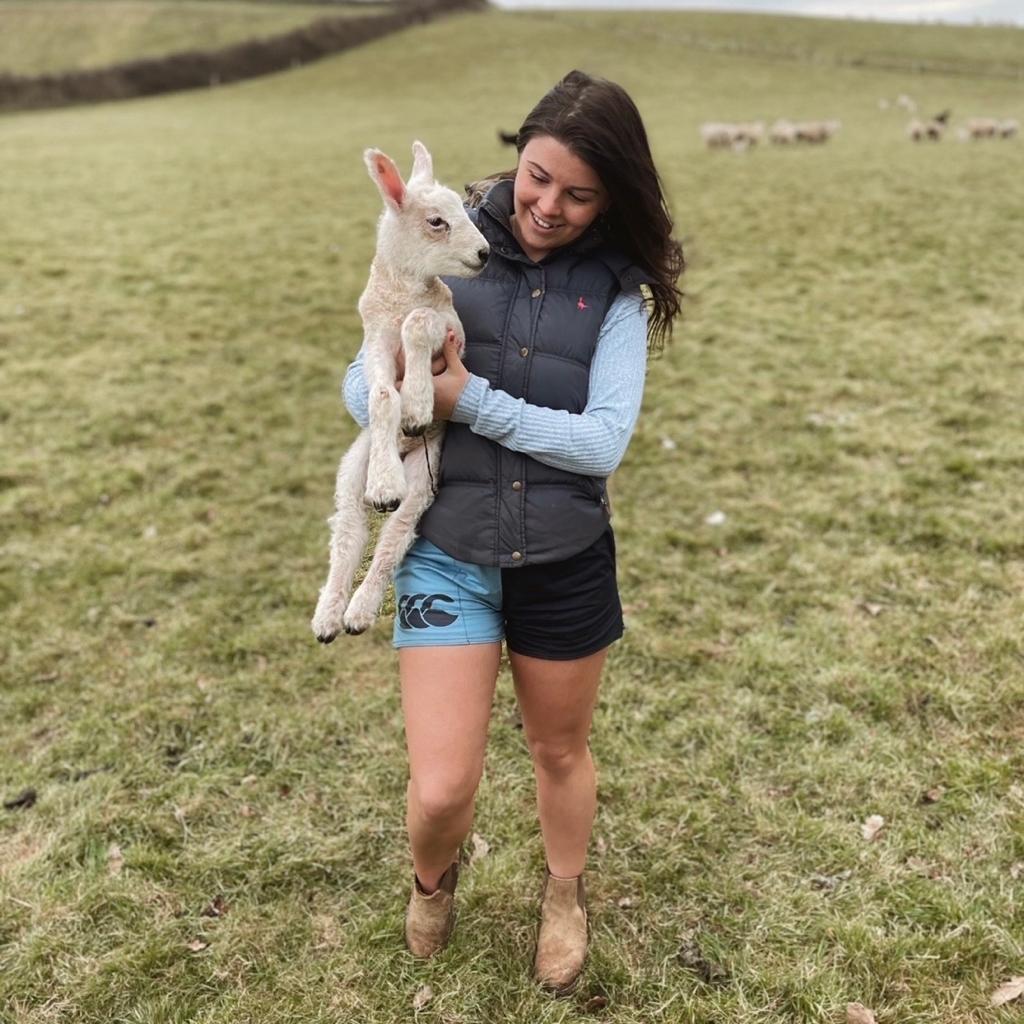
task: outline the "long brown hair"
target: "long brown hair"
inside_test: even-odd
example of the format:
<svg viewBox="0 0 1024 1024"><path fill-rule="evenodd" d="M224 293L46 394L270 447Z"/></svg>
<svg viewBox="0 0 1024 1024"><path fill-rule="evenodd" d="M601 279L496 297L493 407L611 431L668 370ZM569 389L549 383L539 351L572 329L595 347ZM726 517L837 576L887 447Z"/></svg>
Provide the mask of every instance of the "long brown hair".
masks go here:
<svg viewBox="0 0 1024 1024"><path fill-rule="evenodd" d="M515 138L519 155L532 137L549 136L558 140L595 171L611 197L611 205L598 222L604 238L652 278L648 337L652 349L659 349L671 334L674 319L680 309L682 295L676 283L685 266L681 244L672 237L673 225L639 111L628 93L618 84L574 69L552 88L527 115Z"/></svg>

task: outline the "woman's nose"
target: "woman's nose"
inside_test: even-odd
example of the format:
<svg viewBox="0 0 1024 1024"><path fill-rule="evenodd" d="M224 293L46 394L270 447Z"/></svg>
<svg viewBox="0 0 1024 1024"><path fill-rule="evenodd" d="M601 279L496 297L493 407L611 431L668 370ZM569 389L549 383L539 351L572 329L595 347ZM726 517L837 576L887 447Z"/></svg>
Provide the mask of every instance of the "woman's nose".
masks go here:
<svg viewBox="0 0 1024 1024"><path fill-rule="evenodd" d="M538 202L538 206L541 212L545 217L558 215L559 205L558 193L554 191L546 191L541 194Z"/></svg>

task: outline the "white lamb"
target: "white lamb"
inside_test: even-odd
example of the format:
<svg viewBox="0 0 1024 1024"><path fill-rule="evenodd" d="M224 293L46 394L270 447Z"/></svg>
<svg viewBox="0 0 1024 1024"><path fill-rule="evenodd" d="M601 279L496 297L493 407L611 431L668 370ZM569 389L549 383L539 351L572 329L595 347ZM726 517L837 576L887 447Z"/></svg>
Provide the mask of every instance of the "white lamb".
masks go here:
<svg viewBox="0 0 1024 1024"><path fill-rule="evenodd" d="M364 363L369 392L370 423L342 458L336 479L335 514L331 517L330 566L311 624L318 641L329 644L343 628L349 634L360 634L373 623L396 566L414 539L416 524L433 499L445 424L434 423L431 360L452 332L461 350L466 338L441 275L472 277L485 266L490 246L470 220L457 193L435 182L430 154L420 141L413 143L414 169L406 185L393 161L380 150L367 149L363 157L385 203L378 225L377 244L367 285L358 303L364 331ZM365 504L392 513L381 530L370 567L355 594L350 590L368 540ZM398 349L404 352L405 369L401 393L395 387Z"/></svg>

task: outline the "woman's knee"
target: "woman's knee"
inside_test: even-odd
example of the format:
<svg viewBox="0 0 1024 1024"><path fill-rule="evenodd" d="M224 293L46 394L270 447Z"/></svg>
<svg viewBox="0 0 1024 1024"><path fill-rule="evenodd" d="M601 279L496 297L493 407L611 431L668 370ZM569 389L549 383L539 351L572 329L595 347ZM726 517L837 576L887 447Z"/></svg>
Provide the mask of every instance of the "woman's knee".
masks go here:
<svg viewBox="0 0 1024 1024"><path fill-rule="evenodd" d="M472 808L480 776L467 775L454 777L443 773L422 778L412 777L411 787L418 810L425 819L441 824L460 817Z"/></svg>
<svg viewBox="0 0 1024 1024"><path fill-rule="evenodd" d="M589 746L586 739L565 738L567 739L535 739L530 744L531 756L536 769L554 778L567 777L588 761L590 756Z"/></svg>

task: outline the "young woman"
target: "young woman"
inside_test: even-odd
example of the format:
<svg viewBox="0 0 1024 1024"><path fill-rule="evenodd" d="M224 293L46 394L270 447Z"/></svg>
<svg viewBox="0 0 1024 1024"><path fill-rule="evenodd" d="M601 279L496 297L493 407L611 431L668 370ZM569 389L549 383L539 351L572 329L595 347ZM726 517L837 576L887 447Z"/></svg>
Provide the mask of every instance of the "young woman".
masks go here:
<svg viewBox="0 0 1024 1024"><path fill-rule="evenodd" d="M412 953L428 957L445 946L452 928L460 846L471 827L501 649L505 641L537 784L537 803L547 862L534 973L539 984L560 994L573 990L588 944L583 874L596 803L595 772L587 740L606 651L624 630L615 576L615 551L605 481L624 455L640 408L648 347L662 344L680 307L677 280L684 264L638 110L626 92L614 83L573 70L540 100L517 133L518 168L482 183L472 217L492 247L489 262L478 278L448 281L468 339L463 361L450 341L435 364L435 418L449 420L436 499L420 524L419 536L397 571L395 627L410 770L406 813L415 875L404 931ZM368 419L365 381L359 357L346 372L345 400L353 417L364 427Z"/></svg>

